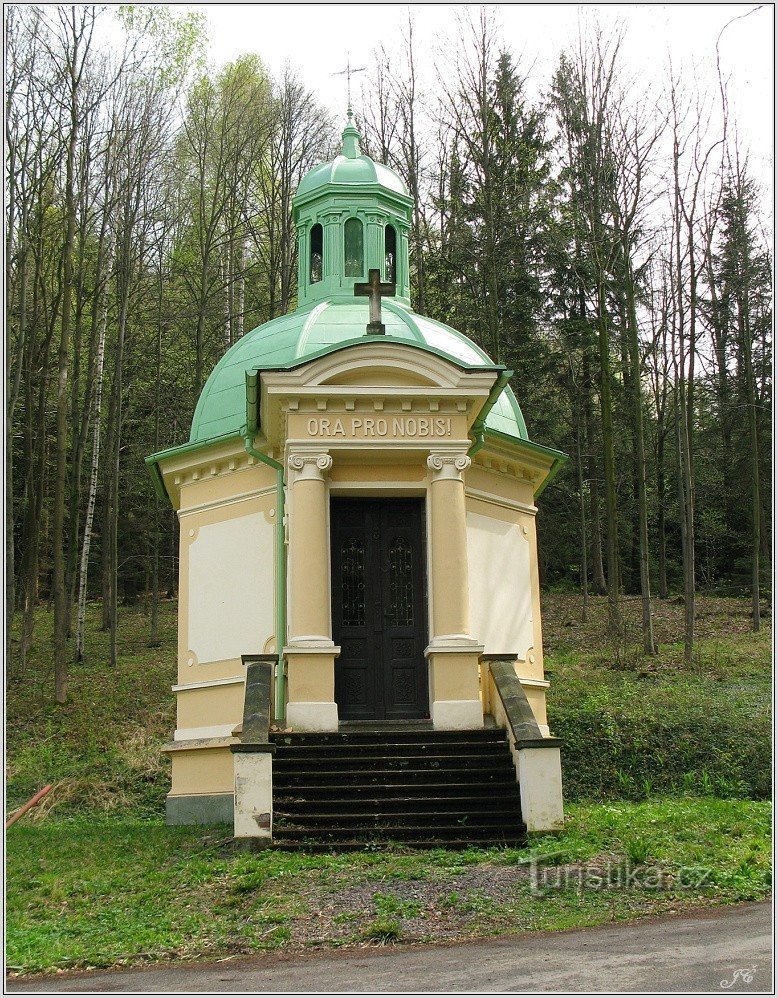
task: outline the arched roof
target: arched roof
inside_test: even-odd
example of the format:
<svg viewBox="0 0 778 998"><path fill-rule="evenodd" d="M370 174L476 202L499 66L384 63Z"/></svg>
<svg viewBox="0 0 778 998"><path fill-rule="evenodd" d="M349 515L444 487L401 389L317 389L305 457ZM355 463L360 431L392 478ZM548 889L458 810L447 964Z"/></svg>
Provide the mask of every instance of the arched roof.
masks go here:
<svg viewBox="0 0 778 998"><path fill-rule="evenodd" d="M240 339L219 361L205 385L195 411L190 436L190 443L200 443L241 432L246 422L246 373L295 365L329 350L366 342L365 328L369 318L367 299L325 300L307 309L298 310L259 326ZM487 355L468 337L444 324L415 313L401 303L385 300L382 304L382 320L386 326L386 338L437 353L466 369L495 367ZM506 387L486 418L486 427L520 440L528 440L525 423L516 398L510 387Z"/></svg>

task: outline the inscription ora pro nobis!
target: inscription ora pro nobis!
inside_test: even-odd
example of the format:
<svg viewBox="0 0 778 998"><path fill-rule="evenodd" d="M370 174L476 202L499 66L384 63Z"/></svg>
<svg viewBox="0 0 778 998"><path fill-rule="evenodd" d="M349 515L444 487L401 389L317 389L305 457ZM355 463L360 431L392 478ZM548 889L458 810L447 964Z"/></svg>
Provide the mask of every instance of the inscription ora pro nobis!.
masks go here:
<svg viewBox="0 0 778 998"><path fill-rule="evenodd" d="M418 438L451 435L451 419L446 417L420 417L388 417L310 418L307 423L307 431L310 436L325 437L371 437Z"/></svg>

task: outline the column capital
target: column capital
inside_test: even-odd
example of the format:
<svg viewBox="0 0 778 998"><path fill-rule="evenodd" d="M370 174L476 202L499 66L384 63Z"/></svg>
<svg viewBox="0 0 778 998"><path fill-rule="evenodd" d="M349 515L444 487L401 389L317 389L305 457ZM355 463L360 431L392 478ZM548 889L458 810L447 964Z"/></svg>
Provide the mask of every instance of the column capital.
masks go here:
<svg viewBox="0 0 778 998"><path fill-rule="evenodd" d="M471 459L465 452L459 453L431 453L427 459L427 465L432 473L433 481L450 480L462 480L462 474L471 464Z"/></svg>
<svg viewBox="0 0 778 998"><path fill-rule="evenodd" d="M291 471L296 472L296 480L315 480L324 481L326 475L333 463L332 456L326 452L317 453L293 454L288 457L288 466Z"/></svg>

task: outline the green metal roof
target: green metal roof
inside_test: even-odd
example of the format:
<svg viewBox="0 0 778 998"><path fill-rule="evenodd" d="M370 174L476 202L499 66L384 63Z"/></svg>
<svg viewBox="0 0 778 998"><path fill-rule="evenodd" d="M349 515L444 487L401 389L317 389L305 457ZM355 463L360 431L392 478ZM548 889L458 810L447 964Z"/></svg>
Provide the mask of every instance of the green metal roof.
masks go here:
<svg viewBox="0 0 778 998"><path fill-rule="evenodd" d="M296 200L300 199L330 185L368 187L372 185L378 185L397 194L408 196L408 191L402 179L392 169L365 156L361 156L352 159L339 154L334 160L320 164L312 168L301 180L296 193Z"/></svg>
<svg viewBox="0 0 778 998"><path fill-rule="evenodd" d="M195 411L190 436L190 443L202 443L217 438L240 433L246 422L246 374L254 371L289 367L346 345L358 345L369 341L365 334L369 307L366 299L334 299L320 302L309 308L301 309L261 325L245 335L219 361L203 389ZM466 369L479 368L495 369L495 365L483 351L467 337L450 327L412 312L409 308L395 301L383 300L382 319L386 328L386 339L437 353ZM516 398L510 387L506 387L489 413L485 424L487 428L523 441L528 439L526 426Z"/></svg>
<svg viewBox="0 0 778 998"><path fill-rule="evenodd" d="M295 202L299 203L303 199L315 192L330 185L359 186L364 188L377 185L408 198L409 193L404 181L394 170L361 154L360 135L353 123L351 110L349 108L347 125L342 134L342 154L336 156L334 160L317 165L307 172L300 182L295 195Z"/></svg>

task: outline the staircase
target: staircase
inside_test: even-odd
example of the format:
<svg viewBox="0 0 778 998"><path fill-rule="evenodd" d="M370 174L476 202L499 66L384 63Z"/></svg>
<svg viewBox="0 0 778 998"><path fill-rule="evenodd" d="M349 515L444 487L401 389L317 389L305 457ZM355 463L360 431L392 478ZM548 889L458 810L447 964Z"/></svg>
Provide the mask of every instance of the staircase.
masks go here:
<svg viewBox="0 0 778 998"><path fill-rule="evenodd" d="M375 725L361 730L325 734L279 733L270 736L277 749L273 763L275 847L318 851L360 849L367 844L393 842L416 848L446 847L451 849L500 844L521 845L526 841L526 827L522 820L518 783L504 730L496 729L465 731L438 731L407 726L377 729Z"/></svg>

